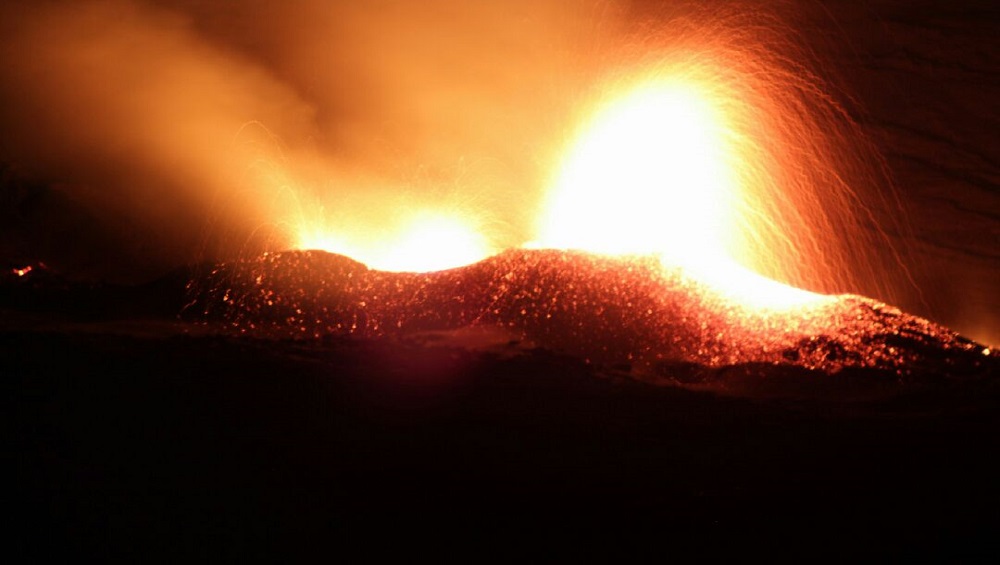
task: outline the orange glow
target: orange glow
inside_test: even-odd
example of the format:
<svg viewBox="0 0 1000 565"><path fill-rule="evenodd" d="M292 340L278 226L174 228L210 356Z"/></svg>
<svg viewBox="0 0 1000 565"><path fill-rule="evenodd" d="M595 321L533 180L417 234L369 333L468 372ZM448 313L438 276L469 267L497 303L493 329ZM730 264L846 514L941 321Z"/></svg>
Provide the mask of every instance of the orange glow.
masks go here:
<svg viewBox="0 0 1000 565"><path fill-rule="evenodd" d="M23 277L33 271L33 267L29 265L23 268L17 269L19 268L12 269L13 274L19 277Z"/></svg>
<svg viewBox="0 0 1000 565"><path fill-rule="evenodd" d="M661 253L672 263L682 265L722 256L726 222L724 204L730 189L718 134L719 121L708 104L690 87L682 84L639 89L599 114L562 165L541 228L538 244L545 247L572 248L608 254Z"/></svg>
<svg viewBox="0 0 1000 565"><path fill-rule="evenodd" d="M800 306L835 302L835 297L810 292L770 279L747 268L730 259L723 257L712 263L691 266L687 270L701 282L705 284L723 298L737 303L743 306L759 310L783 310Z"/></svg>
<svg viewBox="0 0 1000 565"><path fill-rule="evenodd" d="M387 271L404 272L430 272L464 266L486 258L496 252L477 231L460 218L432 212L421 212L414 215L395 229L373 228L340 233L336 233L323 228L313 229L303 228L300 232L296 247L300 249L316 249L342 254L364 263L371 268Z"/></svg>
<svg viewBox="0 0 1000 565"><path fill-rule="evenodd" d="M822 296L792 287L760 275L741 265L729 250L738 247L732 244L741 187L731 165L738 157L727 141L731 136L726 118L708 94L712 91L694 82L665 81L642 86L598 112L562 165L540 226L541 237L530 246L581 250L609 254L658 254L666 268L679 267L724 297L753 308L783 308L816 301Z"/></svg>

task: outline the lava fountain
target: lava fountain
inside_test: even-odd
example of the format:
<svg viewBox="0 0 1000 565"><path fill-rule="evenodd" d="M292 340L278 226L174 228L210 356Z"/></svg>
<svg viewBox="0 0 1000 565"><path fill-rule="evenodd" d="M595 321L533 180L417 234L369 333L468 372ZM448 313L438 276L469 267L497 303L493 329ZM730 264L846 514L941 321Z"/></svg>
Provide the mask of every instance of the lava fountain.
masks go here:
<svg viewBox="0 0 1000 565"><path fill-rule="evenodd" d="M893 301L898 296L892 289L911 286L906 250L894 245L887 234L907 232L904 208L876 151L818 73L806 45L788 26L766 14L715 13L687 7L683 15L675 16L663 30L642 30L622 51L591 104L576 141L558 168L540 225L539 245L605 252L658 253L668 265L681 266L720 290L759 306L808 300L809 296L768 280L823 294L858 293Z"/></svg>
<svg viewBox="0 0 1000 565"><path fill-rule="evenodd" d="M524 194L510 192L506 198L524 200L520 215L536 217L521 241L526 248L574 249L606 254L657 254L667 266L680 267L726 294L755 306L777 306L811 300L816 296L790 287L826 294L852 292L893 301L896 289L909 283L905 254L885 233L905 231L905 217L876 153L817 73L810 71L808 51L790 28L766 12L707 10L687 5L666 19L657 18L657 30L640 29L619 40L621 47L605 48L602 69L584 95L566 102L575 108L579 125L566 130L569 141L549 166L552 172L536 208ZM420 201L398 204L388 197L382 202L367 202L361 207L397 209L394 221L339 218L325 221L310 213L290 221L292 247L341 253L383 270L429 271L468 265L510 245L498 245L473 206L440 206Z"/></svg>
<svg viewBox="0 0 1000 565"><path fill-rule="evenodd" d="M620 254L662 253L668 262L688 267L723 256L725 231L729 222L725 205L733 189L718 130L719 120L700 96L690 87L668 85L638 89L599 114L562 164L541 228L540 246L582 249L599 253Z"/></svg>
<svg viewBox="0 0 1000 565"><path fill-rule="evenodd" d="M732 205L741 189L730 165L735 149L728 145L726 120L694 83L663 82L639 87L598 114L562 165L540 229L542 237L533 245L614 254L657 254L666 267L678 267L717 290L748 305L763 307L788 306L820 299L817 295L770 280L739 264L732 252L737 215Z"/></svg>

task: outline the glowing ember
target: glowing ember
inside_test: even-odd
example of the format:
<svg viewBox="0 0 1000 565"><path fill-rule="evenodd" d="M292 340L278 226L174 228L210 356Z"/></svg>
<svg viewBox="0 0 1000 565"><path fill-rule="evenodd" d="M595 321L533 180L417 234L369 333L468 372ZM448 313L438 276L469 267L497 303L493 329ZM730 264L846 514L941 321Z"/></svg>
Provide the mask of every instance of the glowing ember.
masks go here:
<svg viewBox="0 0 1000 565"><path fill-rule="evenodd" d="M22 277L32 272L33 267L29 265L22 268L16 268L12 269L13 274L19 277Z"/></svg>

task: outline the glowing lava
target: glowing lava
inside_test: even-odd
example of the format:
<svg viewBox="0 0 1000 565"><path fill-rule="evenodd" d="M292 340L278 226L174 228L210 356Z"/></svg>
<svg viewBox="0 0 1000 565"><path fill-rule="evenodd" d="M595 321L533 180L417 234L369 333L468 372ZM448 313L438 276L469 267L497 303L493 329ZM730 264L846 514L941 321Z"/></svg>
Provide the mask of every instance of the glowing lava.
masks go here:
<svg viewBox="0 0 1000 565"><path fill-rule="evenodd" d="M598 113L561 166L540 227L541 237L531 246L590 251L605 254L657 254L667 268L679 268L728 299L756 308L781 308L820 300L821 296L768 279L742 266L732 255L734 233L732 227L738 220L733 202L739 201L741 188L731 166L737 156L727 142L733 136L724 115L694 83L660 82L640 87Z"/></svg>
<svg viewBox="0 0 1000 565"><path fill-rule="evenodd" d="M609 254L662 253L675 264L686 265L724 254L725 200L731 190L718 133L719 122L708 105L689 88L668 85L660 88L644 88L626 97L598 115L561 167L541 230L539 244L546 247L571 248Z"/></svg>
<svg viewBox="0 0 1000 565"><path fill-rule="evenodd" d="M535 186L510 183L490 200L502 200L518 213L531 213L538 203L542 214L526 228L504 216L495 222L521 231L510 234L483 233L474 210L456 210L400 227L361 219L333 227L334 238L325 231L298 231L297 249L316 248L347 255L380 270L430 271L467 265L513 244L531 248L571 249L607 255L658 255L665 269L683 271L683 276L710 290L729 310L782 309L825 301L821 294L859 293L892 301L892 280L909 277L904 261L891 244L888 233L905 232L905 219L896 218L893 191L879 160L848 113L829 94L823 78L808 70L809 55L773 21L746 16L701 14L672 22L669 33L641 37L634 52L625 47L613 55L585 93L566 104L586 117L560 160L553 159L551 179ZM361 210L379 210L390 205L374 200ZM424 194L416 203L438 211ZM401 218L411 217L404 205Z"/></svg>
<svg viewBox="0 0 1000 565"><path fill-rule="evenodd" d="M346 255L378 270L398 272L431 272L463 266L482 260L495 252L480 233L460 218L433 212L416 213L398 227L355 231L343 235L320 229L303 229L299 235L297 247L301 249L317 249Z"/></svg>

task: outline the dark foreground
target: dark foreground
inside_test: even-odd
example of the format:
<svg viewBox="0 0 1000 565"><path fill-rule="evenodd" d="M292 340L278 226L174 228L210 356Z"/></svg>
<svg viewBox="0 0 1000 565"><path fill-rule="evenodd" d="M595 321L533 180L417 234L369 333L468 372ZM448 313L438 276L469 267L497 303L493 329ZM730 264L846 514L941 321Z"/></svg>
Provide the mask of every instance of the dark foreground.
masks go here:
<svg viewBox="0 0 1000 565"><path fill-rule="evenodd" d="M628 550L737 555L750 551L819 555L980 556L997 552L999 397L994 386L903 393L877 402L752 401L598 376L583 363L538 351L506 358L453 349L380 342L293 343L182 335L147 337L87 332L7 332L0 339L6 401L17 477L13 505L7 505L17 550L25 555L170 556L324 551L337 555L422 548L440 551L482 542L484 551L519 551L540 540L554 556L589 551L592 546L628 542Z"/></svg>
<svg viewBox="0 0 1000 565"><path fill-rule="evenodd" d="M891 556L956 559L1000 554L1000 460L1000 403L995 358L989 357L974 373L879 386L851 396L837 384L796 388L795 381L837 378L786 366L755 366L728 395L639 382L620 367L602 367L540 347L500 341L487 347L454 334L369 337L328 336L302 340L227 335L175 318L184 281L169 279L137 288L80 287L57 282L0 287L0 346L5 426L15 479L4 498L11 549L16 556L127 557L131 559L275 555L454 554L469 547L471 558L507 554L529 557L591 556L600 548L620 557L635 552L712 557L760 555L802 558ZM852 383L884 374L855 369Z"/></svg>

